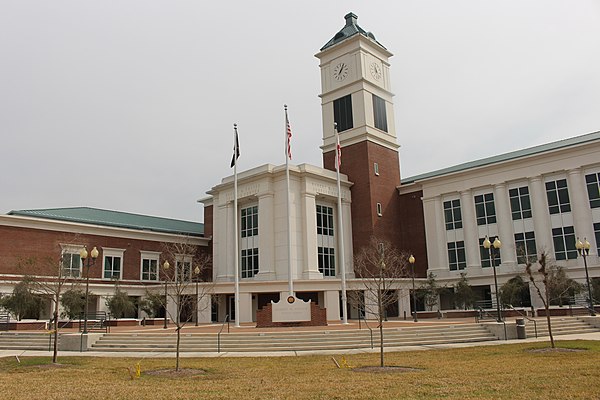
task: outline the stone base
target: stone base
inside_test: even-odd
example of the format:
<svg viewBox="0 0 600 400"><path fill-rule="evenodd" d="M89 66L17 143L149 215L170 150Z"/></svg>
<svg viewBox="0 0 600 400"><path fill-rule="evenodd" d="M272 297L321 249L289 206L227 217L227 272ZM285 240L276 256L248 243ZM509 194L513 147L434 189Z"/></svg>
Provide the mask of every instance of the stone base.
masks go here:
<svg viewBox="0 0 600 400"><path fill-rule="evenodd" d="M268 304L261 309L257 310L256 315L257 324L256 325L257 328L268 327L288 327L311 326L327 326L327 314L325 308L321 308L315 303L311 303L311 321L285 322L272 322L272 303Z"/></svg>

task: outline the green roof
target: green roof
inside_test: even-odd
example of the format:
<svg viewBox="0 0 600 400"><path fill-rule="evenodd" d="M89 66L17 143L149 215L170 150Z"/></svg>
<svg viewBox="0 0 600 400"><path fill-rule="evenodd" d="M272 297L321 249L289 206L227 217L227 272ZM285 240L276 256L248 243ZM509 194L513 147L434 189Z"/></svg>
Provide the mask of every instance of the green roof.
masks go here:
<svg viewBox="0 0 600 400"><path fill-rule="evenodd" d="M401 180L401 185L409 184L445 175L482 167L489 165L513 160L543 153L581 145L595 141L600 140L600 131L591 133L553 142L515 151L478 160L460 164L442 169L402 179Z"/></svg>
<svg viewBox="0 0 600 400"><path fill-rule="evenodd" d="M74 207L70 208L63 208L9 211L8 215L22 216L49 219L87 224L147 231L195 236L203 236L204 232L204 224L200 223L157 217L107 210L85 207Z"/></svg>
<svg viewBox="0 0 600 400"><path fill-rule="evenodd" d="M322 51L346 39L355 35L360 34L371 39L377 43L385 49L385 47L375 39L375 36L371 32L367 32L363 29L356 23L358 18L355 14L351 12L344 16L346 23L344 27L330 40L320 49Z"/></svg>

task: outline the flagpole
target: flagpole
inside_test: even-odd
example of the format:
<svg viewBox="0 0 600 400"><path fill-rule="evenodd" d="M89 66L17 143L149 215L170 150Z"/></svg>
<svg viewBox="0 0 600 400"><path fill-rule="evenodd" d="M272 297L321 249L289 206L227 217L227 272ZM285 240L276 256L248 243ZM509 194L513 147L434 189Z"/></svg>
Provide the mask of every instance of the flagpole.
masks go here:
<svg viewBox="0 0 600 400"><path fill-rule="evenodd" d="M238 222L238 190L237 167L237 157L239 157L239 145L237 129L237 124L234 124L234 159L233 163L234 171L234 209L233 213L234 227L233 231L234 235L234 275L235 287L234 291L235 319L235 326L240 328L240 309L239 304L240 300L239 285L239 255Z"/></svg>
<svg viewBox="0 0 600 400"><path fill-rule="evenodd" d="M342 205L341 182L340 176L341 154L341 149L339 141L339 133L337 129L337 123L334 123L334 128L336 139L336 154L335 158L337 181L337 198L338 220L339 231L338 236L340 254L339 258L340 262L341 284L342 296L342 324L348 324L347 311L346 275L345 262L344 237L342 210Z"/></svg>
<svg viewBox="0 0 600 400"><path fill-rule="evenodd" d="M284 105L285 115L285 148L286 170L286 198L287 214L288 258L288 284L289 296L294 296L292 270L292 249L291 251L292 243L291 237L290 194L289 162L291 157L290 144L291 128L290 128L287 110L287 105Z"/></svg>

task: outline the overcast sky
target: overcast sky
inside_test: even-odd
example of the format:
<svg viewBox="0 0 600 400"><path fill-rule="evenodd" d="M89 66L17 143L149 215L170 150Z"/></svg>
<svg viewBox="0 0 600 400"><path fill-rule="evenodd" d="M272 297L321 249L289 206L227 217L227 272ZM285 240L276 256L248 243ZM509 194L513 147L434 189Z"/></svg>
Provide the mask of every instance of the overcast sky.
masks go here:
<svg viewBox="0 0 600 400"><path fill-rule="evenodd" d="M392 52L391 80L403 178L479 158L600 130L600 0L404 1L218 1L26 1L0 1L0 213L22 209L86 206L197 221L203 221L202 208L196 201L231 172L232 124L238 122L241 152L239 169L247 169L266 163L283 164L283 104L288 104L293 134L293 163L321 164L320 72L315 54L344 24L344 15L351 11L358 15L358 24Z"/></svg>

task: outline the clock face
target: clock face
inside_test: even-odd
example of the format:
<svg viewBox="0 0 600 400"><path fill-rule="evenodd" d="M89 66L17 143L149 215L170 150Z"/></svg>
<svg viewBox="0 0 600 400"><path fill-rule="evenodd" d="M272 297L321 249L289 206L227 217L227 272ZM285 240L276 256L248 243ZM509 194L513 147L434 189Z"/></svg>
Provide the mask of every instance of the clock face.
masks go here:
<svg viewBox="0 0 600 400"><path fill-rule="evenodd" d="M370 64L370 71L372 75L376 80L380 80L382 76L382 69L380 65L378 63L374 62Z"/></svg>
<svg viewBox="0 0 600 400"><path fill-rule="evenodd" d="M349 69L348 65L343 62L338 64L334 67L333 74L333 76L336 80L341 81L346 78L347 74L348 76Z"/></svg>

